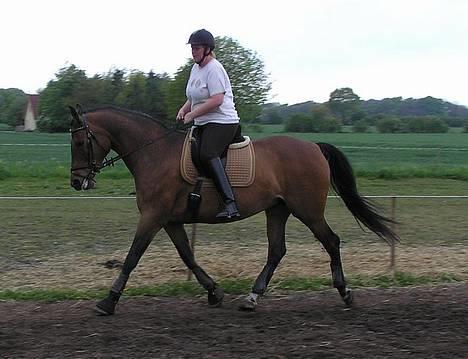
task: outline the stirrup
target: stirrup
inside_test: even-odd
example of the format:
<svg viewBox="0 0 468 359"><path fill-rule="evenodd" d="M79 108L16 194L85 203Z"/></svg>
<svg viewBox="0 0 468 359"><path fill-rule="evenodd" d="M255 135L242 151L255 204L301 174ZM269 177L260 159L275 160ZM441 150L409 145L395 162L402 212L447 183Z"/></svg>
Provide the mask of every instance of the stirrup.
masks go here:
<svg viewBox="0 0 468 359"><path fill-rule="evenodd" d="M232 202L227 203L229 204L225 204L225 208L221 212L216 215L216 218L227 218L229 219L235 217L239 217L240 215L235 202L234 201Z"/></svg>

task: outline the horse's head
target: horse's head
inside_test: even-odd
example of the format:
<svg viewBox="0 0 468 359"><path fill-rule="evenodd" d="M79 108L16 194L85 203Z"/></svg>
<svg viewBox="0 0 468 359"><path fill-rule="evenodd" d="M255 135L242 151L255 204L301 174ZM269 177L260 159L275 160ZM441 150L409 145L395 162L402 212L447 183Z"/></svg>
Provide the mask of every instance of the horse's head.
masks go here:
<svg viewBox="0 0 468 359"><path fill-rule="evenodd" d="M108 138L103 136L102 131L92 130L88 121L87 115L82 110L78 104L76 108L69 106L72 117L70 129L71 137L71 186L77 190L85 190L92 189L95 185L94 177L101 169L103 160L109 151L110 147Z"/></svg>

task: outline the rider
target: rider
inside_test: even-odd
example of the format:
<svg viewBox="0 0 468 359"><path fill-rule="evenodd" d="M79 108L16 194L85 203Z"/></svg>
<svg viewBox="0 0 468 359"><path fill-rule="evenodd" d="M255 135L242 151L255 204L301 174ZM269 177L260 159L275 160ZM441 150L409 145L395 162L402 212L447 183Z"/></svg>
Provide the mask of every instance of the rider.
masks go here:
<svg viewBox="0 0 468 359"><path fill-rule="evenodd" d="M230 80L226 71L220 62L216 60L213 51L215 47L215 41L213 35L205 29L200 29L190 35L188 42L191 46L192 56L195 63L192 68L186 89L187 100L177 113L177 120L187 123L194 122L194 135L197 140L200 164L212 179L224 203L224 209L215 217L224 218L238 217L239 214L231 185L227 177L221 158L225 155L229 145L238 134L239 126L239 118L235 107Z"/></svg>

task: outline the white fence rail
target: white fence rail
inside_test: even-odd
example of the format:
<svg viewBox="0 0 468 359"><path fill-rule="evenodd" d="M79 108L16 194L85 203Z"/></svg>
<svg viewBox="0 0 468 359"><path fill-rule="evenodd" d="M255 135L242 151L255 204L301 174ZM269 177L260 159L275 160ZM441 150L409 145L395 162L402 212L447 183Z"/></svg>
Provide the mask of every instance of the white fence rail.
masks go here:
<svg viewBox="0 0 468 359"><path fill-rule="evenodd" d="M49 200L123 200L136 199L136 196L0 196L0 200L26 201ZM363 197L373 199L391 199L390 218L397 221L396 210L396 205L397 199L442 199L468 199L468 195L367 195L369 196L364 195ZM395 243L390 243L390 254L389 258L390 266L390 270L395 274L396 268L396 248ZM197 230L197 224L191 224L191 231L190 240L193 250L195 251L196 236ZM337 199L340 196L329 196L329 198ZM191 273L189 270L188 274L188 278L191 279Z"/></svg>

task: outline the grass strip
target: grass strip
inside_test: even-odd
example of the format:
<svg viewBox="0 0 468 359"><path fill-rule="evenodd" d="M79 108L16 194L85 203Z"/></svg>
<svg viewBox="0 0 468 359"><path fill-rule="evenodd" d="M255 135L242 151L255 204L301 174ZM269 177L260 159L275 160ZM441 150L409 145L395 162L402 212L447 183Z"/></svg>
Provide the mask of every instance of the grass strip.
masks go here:
<svg viewBox="0 0 468 359"><path fill-rule="evenodd" d="M368 287L379 288L402 287L447 283L462 282L461 278L455 274L445 273L433 276L425 275L415 275L398 271L395 276L383 275L371 277L365 276L352 276L347 279L350 287L354 288L359 287L363 288ZM0 300L36 301L53 302L64 300L86 300L103 298L109 289L84 290L64 289L34 289L32 290L8 290L0 291ZM131 287L125 290L125 297L149 296L156 297L166 296L171 297L192 297L204 295L205 291L197 282L169 282L160 285L148 287ZM331 288L331 280L324 278L288 278L271 283L270 292L279 293L291 293L301 291L317 291ZM239 295L248 293L251 289L252 281L248 279L239 279L237 280L223 280L218 283L227 294Z"/></svg>

